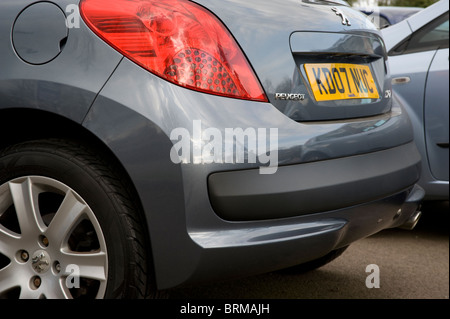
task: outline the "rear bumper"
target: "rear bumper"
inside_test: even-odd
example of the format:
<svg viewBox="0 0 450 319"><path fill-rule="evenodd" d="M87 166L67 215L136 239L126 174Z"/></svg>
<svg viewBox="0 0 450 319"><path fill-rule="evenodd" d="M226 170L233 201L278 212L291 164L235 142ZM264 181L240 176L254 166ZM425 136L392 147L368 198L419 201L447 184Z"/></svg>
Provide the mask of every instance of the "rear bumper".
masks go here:
<svg viewBox="0 0 450 319"><path fill-rule="evenodd" d="M276 175L260 175L257 170L245 170L210 174L208 180L209 192L214 211L224 219L220 224L188 227L189 236L198 245L199 253L196 265L189 277L185 279L184 284L245 276L285 268L319 258L334 250L376 233L384 229L398 227L408 224L415 215L424 195L423 189L415 184L420 174L420 155L412 142L399 147L367 154L325 161L279 167Z"/></svg>
<svg viewBox="0 0 450 319"><path fill-rule="evenodd" d="M419 177L419 171L420 155L412 143L383 151L356 156L287 166L278 168L277 174L269 175L261 175L258 170L248 170L210 174L208 180L210 199L215 212L223 219L235 221L283 218L327 211L361 204L383 198L415 183Z"/></svg>
<svg viewBox="0 0 450 319"><path fill-rule="evenodd" d="M364 204L332 211L290 218L268 221L263 221L251 226L244 222L235 224L227 230L201 230L190 232L190 236L201 248L202 252L194 271L184 283L188 284L227 278L234 278L286 268L319 258L338 248L346 246L360 239L367 237L384 229L398 227L406 223L415 213L424 194L419 187L413 186L395 195Z"/></svg>
<svg viewBox="0 0 450 319"><path fill-rule="evenodd" d="M210 174L208 179L209 191L215 213L221 216L221 222L201 224L188 221L188 235L197 246L197 260L188 278L184 278L183 284L234 278L281 269L307 262L323 256L333 250L347 245L385 229L407 225L415 215L424 195L423 189L415 184L420 174L420 158L413 142L392 149L339 159L279 167L276 175L261 175L253 170L245 170Z"/></svg>

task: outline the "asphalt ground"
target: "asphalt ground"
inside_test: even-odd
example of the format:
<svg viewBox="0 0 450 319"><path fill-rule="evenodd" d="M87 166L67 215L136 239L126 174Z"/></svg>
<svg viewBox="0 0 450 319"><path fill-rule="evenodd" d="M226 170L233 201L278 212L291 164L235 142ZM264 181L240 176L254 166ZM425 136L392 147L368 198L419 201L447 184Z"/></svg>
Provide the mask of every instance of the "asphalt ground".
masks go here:
<svg viewBox="0 0 450 319"><path fill-rule="evenodd" d="M422 209L423 215L415 229L411 230L393 229L384 230L374 235L354 243L336 260L316 270L301 274L289 274L278 272L269 273L236 280L185 288L171 289L169 299L187 300L200 299L223 299L227 300L238 299L384 299L449 299L449 202L439 203L424 203ZM371 287L379 282L379 287L367 288L366 279ZM369 265L376 265L378 269L373 268L365 269Z"/></svg>

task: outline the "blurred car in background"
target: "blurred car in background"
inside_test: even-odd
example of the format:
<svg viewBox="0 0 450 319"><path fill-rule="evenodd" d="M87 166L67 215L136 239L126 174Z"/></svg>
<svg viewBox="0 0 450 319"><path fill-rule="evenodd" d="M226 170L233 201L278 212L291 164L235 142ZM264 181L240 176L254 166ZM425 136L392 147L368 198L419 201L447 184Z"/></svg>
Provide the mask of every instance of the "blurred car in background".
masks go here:
<svg viewBox="0 0 450 319"><path fill-rule="evenodd" d="M407 109L414 127L416 143L422 154L422 175L419 184L426 190L426 200L449 200L449 53L449 0L442 0L417 13L394 26L381 30L387 47L394 94L398 95Z"/></svg>
<svg viewBox="0 0 450 319"><path fill-rule="evenodd" d="M369 16L371 21L378 27L376 28L382 29L398 23L409 17L422 10L424 8L416 7L403 7L381 6L375 7L362 7L356 8L360 11Z"/></svg>

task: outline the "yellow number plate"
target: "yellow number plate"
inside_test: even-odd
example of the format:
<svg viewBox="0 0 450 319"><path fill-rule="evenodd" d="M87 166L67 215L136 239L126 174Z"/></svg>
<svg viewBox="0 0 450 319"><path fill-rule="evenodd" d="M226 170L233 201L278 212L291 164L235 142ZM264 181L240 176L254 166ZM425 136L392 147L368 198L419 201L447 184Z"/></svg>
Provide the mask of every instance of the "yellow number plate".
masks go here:
<svg viewBox="0 0 450 319"><path fill-rule="evenodd" d="M371 98L378 99L379 95L370 68L365 65L331 63L324 64L305 64L305 70L316 100L322 101L363 98Z"/></svg>

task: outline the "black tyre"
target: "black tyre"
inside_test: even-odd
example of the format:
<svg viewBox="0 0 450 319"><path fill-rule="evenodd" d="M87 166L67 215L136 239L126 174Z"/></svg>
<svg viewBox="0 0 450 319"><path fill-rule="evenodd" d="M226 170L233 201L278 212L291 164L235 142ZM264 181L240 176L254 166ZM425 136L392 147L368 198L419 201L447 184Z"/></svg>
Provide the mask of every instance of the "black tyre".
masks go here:
<svg viewBox="0 0 450 319"><path fill-rule="evenodd" d="M19 144L0 151L0 298L146 298L149 282L147 238L142 214L122 176L102 157L77 143L60 140L41 140Z"/></svg>
<svg viewBox="0 0 450 319"><path fill-rule="evenodd" d="M340 248L332 251L326 255L317 259L298 265L284 269L280 270L281 273L292 274L298 274L308 272L314 270L323 266L331 262L337 258L342 255L342 253L349 247L347 246Z"/></svg>

